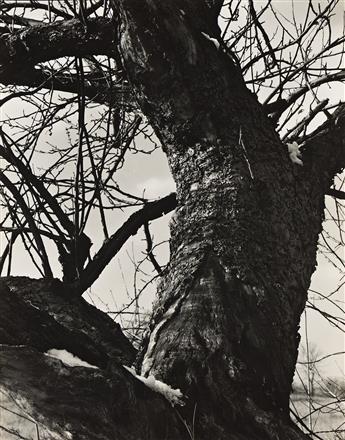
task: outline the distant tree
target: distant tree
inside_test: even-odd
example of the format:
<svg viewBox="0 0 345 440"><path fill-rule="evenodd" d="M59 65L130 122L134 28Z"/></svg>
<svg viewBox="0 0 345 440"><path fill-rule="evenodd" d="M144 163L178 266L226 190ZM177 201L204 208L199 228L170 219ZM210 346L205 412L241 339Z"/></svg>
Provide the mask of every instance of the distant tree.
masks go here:
<svg viewBox="0 0 345 440"><path fill-rule="evenodd" d="M321 375L319 368L318 362L322 357L320 350L315 344L308 343L307 346L303 346L300 350L301 354L301 358L298 364L301 370L298 375L303 384L306 392L310 397L314 396L317 384L318 376Z"/></svg>
<svg viewBox="0 0 345 440"><path fill-rule="evenodd" d="M302 19L293 12L286 18L271 0L257 6L254 1L184 0L45 1L41 0L1 2L0 81L4 87L0 153L3 160L0 178L4 214L0 224L4 239L0 266L5 276L1 279L0 370L2 391L23 403L26 410L42 426L40 438L103 439L166 439L299 440L309 438L289 417L289 398L298 352L300 316L305 307L311 276L315 269L318 239L324 217L325 195L344 200L344 192L332 183L345 164L345 103L322 98L325 88L343 83L345 75L342 65L345 36L332 34L337 1L307 2ZM124 245L141 228L145 229L148 257L160 280L148 336L135 348L111 318L86 302L82 297ZM141 154L162 146L178 191L153 202L118 186L118 177L130 152ZM156 261L149 223L175 209L170 225L170 262L165 269ZM42 278L11 277L12 259L18 242L26 249ZM98 368L74 367L43 354L52 349L66 350ZM94 253L88 227L96 212L105 241ZM115 233L110 227L112 214L128 207L131 214ZM5 106L21 99L25 115L7 119ZM51 145L41 138L60 131L60 145ZM138 379L125 367L134 363L145 379ZM61 280L56 278L55 254L61 267ZM343 227L339 219L343 206L337 202L339 231ZM145 138L152 141L150 147L137 141ZM222 31L216 22L221 13ZM333 259L341 259L333 250ZM168 399L150 389L162 392Z"/></svg>

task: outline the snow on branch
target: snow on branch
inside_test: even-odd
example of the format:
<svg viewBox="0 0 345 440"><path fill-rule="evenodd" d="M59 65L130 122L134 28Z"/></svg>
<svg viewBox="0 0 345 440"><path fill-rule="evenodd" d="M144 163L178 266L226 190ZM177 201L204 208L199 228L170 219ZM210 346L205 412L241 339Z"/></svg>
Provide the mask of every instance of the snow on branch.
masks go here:
<svg viewBox="0 0 345 440"><path fill-rule="evenodd" d="M201 32L202 35L211 42L215 46L217 50L219 49L220 45L219 41L217 39L210 36L206 33L205 32Z"/></svg>
<svg viewBox="0 0 345 440"><path fill-rule="evenodd" d="M292 162L297 164L303 166L303 161L302 163L301 156L302 154L300 150L300 145L295 141L291 143L287 143L288 150L289 156Z"/></svg>
<svg viewBox="0 0 345 440"><path fill-rule="evenodd" d="M158 380L152 375L145 377L137 375L133 369L123 365L123 367L137 379L141 381L145 385L153 391L162 395L174 406L179 405L184 406L183 396L184 397L180 389L174 389L169 385L163 382Z"/></svg>
<svg viewBox="0 0 345 440"><path fill-rule="evenodd" d="M59 360L66 365L72 367L83 367L95 369L98 369L98 367L90 364L87 362L82 360L76 356L66 350L62 349L49 349L45 354L46 356L54 358Z"/></svg>

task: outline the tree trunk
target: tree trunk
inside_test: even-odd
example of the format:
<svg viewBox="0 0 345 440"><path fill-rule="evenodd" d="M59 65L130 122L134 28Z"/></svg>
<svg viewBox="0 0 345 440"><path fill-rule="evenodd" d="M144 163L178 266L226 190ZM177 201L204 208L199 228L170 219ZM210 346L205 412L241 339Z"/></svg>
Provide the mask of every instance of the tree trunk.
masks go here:
<svg viewBox="0 0 345 440"><path fill-rule="evenodd" d="M297 355L299 319L306 301L311 275L315 268L317 239L321 228L323 208L323 192L312 187L308 177L309 170L297 166L289 160L286 146L282 145L269 119L253 94L248 91L232 56L216 47L203 31L207 32L207 23L196 23L172 2L142 1L123 2L121 6L123 24L121 45L126 67L140 103L160 138L176 182L178 206L171 222L171 260L160 290L142 367L142 374L152 374L181 389L187 395L185 417L190 422L195 419L196 438L271 439L296 439L305 437L291 425L289 417L289 397ZM162 17L152 24L152 16Z"/></svg>

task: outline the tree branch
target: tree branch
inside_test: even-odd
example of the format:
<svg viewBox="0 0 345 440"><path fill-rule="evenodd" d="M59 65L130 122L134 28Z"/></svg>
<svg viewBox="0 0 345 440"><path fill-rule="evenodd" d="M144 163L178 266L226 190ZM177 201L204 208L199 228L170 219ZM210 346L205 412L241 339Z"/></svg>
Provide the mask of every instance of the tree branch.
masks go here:
<svg viewBox="0 0 345 440"><path fill-rule="evenodd" d="M40 25L22 29L11 34L1 34L0 39L0 74L3 75L7 72L8 76L17 69L23 70L23 66L32 65L42 62L66 56L105 55L116 57L116 21L105 18L95 18L87 21L87 29L79 20L75 19L60 21L56 23Z"/></svg>
<svg viewBox="0 0 345 440"><path fill-rule="evenodd" d="M176 208L176 194L172 193L169 195L156 201L147 203L142 209L132 214L126 222L106 241L90 263L85 268L82 272L79 280L73 283L71 291L73 294L80 295L94 283L106 266L118 252L124 244L131 236L136 234L139 229L147 222L156 219Z"/></svg>
<svg viewBox="0 0 345 440"><path fill-rule="evenodd" d="M117 359L125 364L130 363L134 360L136 351L129 341L124 335L119 325L115 322L105 313L88 303L82 298L71 298L64 284L56 279L31 279L27 277L2 277L0 281L0 309L3 313L0 325L0 344L28 345L43 352L50 348L64 348L90 363L104 368L110 359Z"/></svg>
<svg viewBox="0 0 345 440"><path fill-rule="evenodd" d="M153 253L153 244L152 239L149 228L149 224L147 221L144 225L144 230L147 243L147 248L146 250L148 257L157 273L161 276L163 271L156 259L154 254Z"/></svg>
<svg viewBox="0 0 345 440"><path fill-rule="evenodd" d="M295 92L291 94L288 98L284 99L280 99L274 102L265 104L264 107L265 111L269 114L273 113L272 117L276 122L285 110L286 110L300 98L305 94L311 90L321 85L333 82L342 81L345 79L345 71L340 71L333 74L328 74L316 79L300 88Z"/></svg>
<svg viewBox="0 0 345 440"><path fill-rule="evenodd" d="M77 94L79 85L76 75L59 73L55 74L43 70L36 67L34 68L30 66L26 69L9 74L9 72L0 72L0 83L4 85L15 85L21 87L39 88L65 92L73 94ZM100 104L113 105L119 102L125 101L127 105L135 106L134 98L131 94L130 88L122 83L119 86L113 83L110 87L106 80L90 78L86 74L84 88L85 96L95 102Z"/></svg>
<svg viewBox="0 0 345 440"><path fill-rule="evenodd" d="M87 303L82 298L69 300L65 297L57 295L52 290L63 289L63 285L56 280L33 280L23 277L0 278L0 308L2 315L0 326L0 370L1 404L6 405L3 392L8 392L14 398L25 398L29 404L26 408L29 416L51 428L53 432L62 434L58 438L66 438L67 429L81 439L141 438L142 430L153 440L183 438L183 425L178 422L169 402L159 394L153 392L124 369L121 364L129 365L133 362L134 350L115 322L104 313ZM65 350L94 366L100 368L72 367L65 362L43 355L52 348ZM92 413L88 413L87 408L93 408Z"/></svg>
<svg viewBox="0 0 345 440"><path fill-rule="evenodd" d="M57 201L49 192L42 181L33 174L30 168L29 164L24 164L11 150L4 133L0 127L0 136L7 148L0 146L0 156L2 157L17 169L21 176L30 188L35 188L42 199L50 208L59 221L62 227L68 232L70 236L73 236L74 230L74 226Z"/></svg>
<svg viewBox="0 0 345 440"><path fill-rule="evenodd" d="M52 4L48 5L47 2L41 3L35 2L34 7L41 10L49 11L58 16L65 18L72 18L72 16L64 11L59 9L55 8ZM30 1L21 1L19 2L15 2L8 4L1 4L0 6L0 10L6 13L18 7L26 9L32 9L34 4Z"/></svg>
<svg viewBox="0 0 345 440"><path fill-rule="evenodd" d="M329 194L331 190L330 188L333 179L336 174L342 171L345 166L345 104L341 104L334 112L331 117L327 120L311 134L299 139L298 143L302 144L303 158L304 165L309 168L311 179L323 180L325 190L325 194Z"/></svg>
<svg viewBox="0 0 345 440"><path fill-rule="evenodd" d="M343 191L338 190L330 188L327 192L327 195L334 197L338 199L345 200L345 192Z"/></svg>
<svg viewBox="0 0 345 440"><path fill-rule="evenodd" d="M52 278L53 276L43 241L34 219L31 214L30 210L25 201L16 187L1 171L0 174L0 181L11 193L21 209L24 216L31 230L38 249L39 255L42 261L42 264L45 276L48 278Z"/></svg>

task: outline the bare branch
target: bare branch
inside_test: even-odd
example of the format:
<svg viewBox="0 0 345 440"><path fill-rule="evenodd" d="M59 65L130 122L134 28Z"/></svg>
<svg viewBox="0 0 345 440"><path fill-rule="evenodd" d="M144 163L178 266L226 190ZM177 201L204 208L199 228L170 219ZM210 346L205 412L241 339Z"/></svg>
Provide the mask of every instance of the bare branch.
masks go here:
<svg viewBox="0 0 345 440"><path fill-rule="evenodd" d="M11 85L30 87L34 87L36 90L41 89L46 89L76 94L78 90L78 78L72 73L65 74L63 73L53 73L29 66L29 67L12 73L5 71L0 73L0 83L6 86ZM85 75L85 82L84 86L85 96L95 102L101 104L114 105L115 103L125 101L127 105L134 106L134 99L131 94L129 86L122 83L118 85L115 83L110 84L104 79L99 79L91 78L91 76ZM25 92L20 92L24 95L28 93L26 90ZM4 98L7 102L9 97ZM31 90L29 93L33 93Z"/></svg>
<svg viewBox="0 0 345 440"><path fill-rule="evenodd" d="M149 228L149 224L147 221L144 225L144 230L147 243L147 254L152 264L156 271L159 275L162 275L162 269L156 259L153 253L153 244L152 239Z"/></svg>
<svg viewBox="0 0 345 440"><path fill-rule="evenodd" d="M106 18L97 18L88 20L86 30L82 23L77 19L73 19L50 24L39 25L23 29L10 34L2 34L0 37L0 74L7 73L9 76L16 69L23 69L23 65L34 65L41 62L65 56L70 56L103 55L116 56L116 24L113 20Z"/></svg>
<svg viewBox="0 0 345 440"><path fill-rule="evenodd" d="M34 8L40 10L44 10L49 11L56 15L64 18L67 19L73 18L72 15L68 14L68 13L53 6L52 4L48 5L47 2L42 3L36 2L35 1ZM18 7L26 9L32 9L34 4L30 1L25 1L17 2L19 1L14 1L14 2L2 4L0 6L0 10L4 12L8 12Z"/></svg>
<svg viewBox="0 0 345 440"><path fill-rule="evenodd" d="M333 74L329 73L316 79L300 88L295 92L291 94L288 98L273 102L268 104L264 106L267 113L273 113L273 119L278 120L281 114L289 107L297 101L301 97L312 89L316 88L321 85L339 81L340 82L344 81L345 77L345 71L340 71Z"/></svg>
<svg viewBox="0 0 345 440"><path fill-rule="evenodd" d="M156 201L147 203L142 209L132 214L126 222L106 241L90 263L85 268L82 272L79 280L75 282L71 291L78 295L80 295L94 283L106 266L119 251L124 244L131 236L136 234L139 229L148 221L156 219L176 208L176 194L172 193L169 195Z"/></svg>
<svg viewBox="0 0 345 440"><path fill-rule="evenodd" d="M327 195L334 197L338 199L345 200L345 192L343 191L338 190L330 188L327 192Z"/></svg>
<svg viewBox="0 0 345 440"><path fill-rule="evenodd" d="M48 278L52 278L53 276L50 266L49 261L42 238L30 211L25 201L13 183L0 171L0 182L10 191L20 207L31 230L35 240L39 254L41 258L45 276Z"/></svg>
<svg viewBox="0 0 345 440"><path fill-rule="evenodd" d="M20 159L13 154L2 130L0 128L0 135L3 141L7 144L7 148L0 146L0 156L1 156L10 163L17 168L23 179L31 186L35 188L41 196L45 203L47 203L60 222L63 228L72 236L74 230L74 226L65 213L64 213L56 199L51 195L42 182L32 173L30 168L28 164L24 164Z"/></svg>

